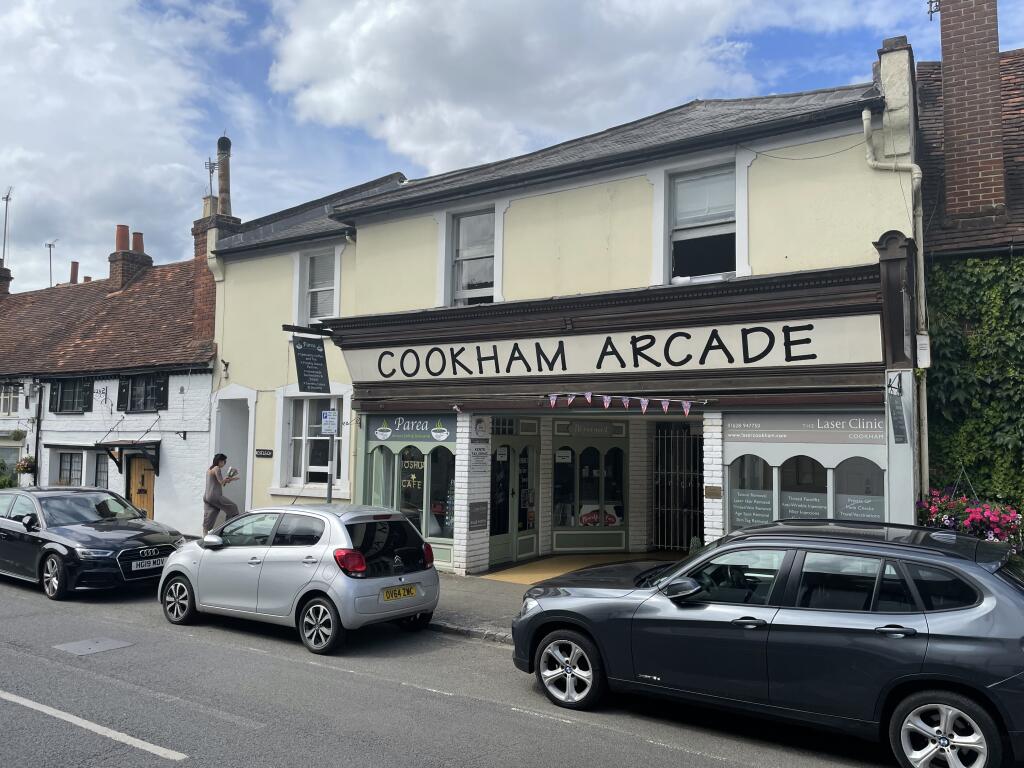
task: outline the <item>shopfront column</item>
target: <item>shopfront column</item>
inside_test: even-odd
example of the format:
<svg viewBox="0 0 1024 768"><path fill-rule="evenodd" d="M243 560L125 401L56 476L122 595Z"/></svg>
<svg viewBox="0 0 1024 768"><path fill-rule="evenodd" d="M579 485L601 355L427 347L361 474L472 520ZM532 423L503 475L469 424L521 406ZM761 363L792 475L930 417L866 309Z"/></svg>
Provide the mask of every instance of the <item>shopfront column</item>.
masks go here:
<svg viewBox="0 0 1024 768"><path fill-rule="evenodd" d="M491 417L460 413L457 418L455 480L455 514L456 518L454 536L453 568L456 573L463 575L485 571L489 564L490 446Z"/></svg>
<svg viewBox="0 0 1024 768"><path fill-rule="evenodd" d="M653 423L648 421L632 420L629 424L629 465L628 518L629 528L628 551L633 552L646 552L651 548L652 500L651 488L653 479L652 446Z"/></svg>
<svg viewBox="0 0 1024 768"><path fill-rule="evenodd" d="M553 430L553 417L541 417L540 422L540 461L538 473L538 485L539 501L538 508L539 520L538 524L539 546L539 554L543 556L552 553L552 481L553 463L552 452Z"/></svg>
<svg viewBox="0 0 1024 768"><path fill-rule="evenodd" d="M704 494L704 544L708 544L724 535L723 492L723 428L721 412L706 412L703 416L703 472Z"/></svg>

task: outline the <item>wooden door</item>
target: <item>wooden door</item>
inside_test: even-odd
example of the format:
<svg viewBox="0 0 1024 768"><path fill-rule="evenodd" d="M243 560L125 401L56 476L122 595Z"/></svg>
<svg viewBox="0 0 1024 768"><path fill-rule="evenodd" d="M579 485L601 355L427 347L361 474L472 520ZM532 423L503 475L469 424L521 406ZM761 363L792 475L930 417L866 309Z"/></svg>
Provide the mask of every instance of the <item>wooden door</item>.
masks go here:
<svg viewBox="0 0 1024 768"><path fill-rule="evenodd" d="M129 464L128 485L128 498L138 508L144 510L151 520L154 516L154 488L155 473L149 460L143 457L132 457Z"/></svg>

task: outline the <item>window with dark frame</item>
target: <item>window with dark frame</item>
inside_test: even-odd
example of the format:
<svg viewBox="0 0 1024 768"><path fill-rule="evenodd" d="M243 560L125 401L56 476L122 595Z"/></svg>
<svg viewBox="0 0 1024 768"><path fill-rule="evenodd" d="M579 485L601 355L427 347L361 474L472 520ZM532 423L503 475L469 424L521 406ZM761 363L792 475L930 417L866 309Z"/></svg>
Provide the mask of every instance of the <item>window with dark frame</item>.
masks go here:
<svg viewBox="0 0 1024 768"><path fill-rule="evenodd" d="M458 215L452 218L453 231L452 276L452 303L457 306L469 305L494 302L495 215L493 211L487 211Z"/></svg>
<svg viewBox="0 0 1024 768"><path fill-rule="evenodd" d="M94 486L100 488L108 488L109 479L108 476L108 458L106 453L97 454L94 475Z"/></svg>
<svg viewBox="0 0 1024 768"><path fill-rule="evenodd" d="M82 485L82 461L83 457L82 453L62 453L59 454L59 464L58 485L67 486L78 486Z"/></svg>
<svg viewBox="0 0 1024 768"><path fill-rule="evenodd" d="M93 393L93 379L78 378L74 379L63 379L50 382L50 402L49 411L55 413L80 413L92 411Z"/></svg>
<svg viewBox="0 0 1024 768"><path fill-rule="evenodd" d="M671 206L670 210L672 255L671 278L673 283L684 283L696 278L736 274L735 168L725 167L678 175L671 178Z"/></svg>
<svg viewBox="0 0 1024 768"><path fill-rule="evenodd" d="M155 412L167 409L168 375L157 373L148 373L122 377L119 383L118 398L118 410L130 413L136 413Z"/></svg>

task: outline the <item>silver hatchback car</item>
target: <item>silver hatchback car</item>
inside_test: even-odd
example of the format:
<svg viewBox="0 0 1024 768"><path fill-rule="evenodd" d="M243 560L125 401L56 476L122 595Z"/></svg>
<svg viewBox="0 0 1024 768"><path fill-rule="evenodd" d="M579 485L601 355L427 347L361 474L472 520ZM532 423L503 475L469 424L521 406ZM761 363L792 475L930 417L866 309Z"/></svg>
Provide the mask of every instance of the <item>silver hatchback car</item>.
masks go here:
<svg viewBox="0 0 1024 768"><path fill-rule="evenodd" d="M202 540L190 542L169 556L163 570L158 593L165 617L173 624L188 624L200 613L213 613L296 627L305 646L315 654L329 653L343 641L346 632L370 624L393 621L410 630L428 626L439 597L439 581L430 547L403 515L387 509L352 505L321 505L257 509L228 522Z"/></svg>

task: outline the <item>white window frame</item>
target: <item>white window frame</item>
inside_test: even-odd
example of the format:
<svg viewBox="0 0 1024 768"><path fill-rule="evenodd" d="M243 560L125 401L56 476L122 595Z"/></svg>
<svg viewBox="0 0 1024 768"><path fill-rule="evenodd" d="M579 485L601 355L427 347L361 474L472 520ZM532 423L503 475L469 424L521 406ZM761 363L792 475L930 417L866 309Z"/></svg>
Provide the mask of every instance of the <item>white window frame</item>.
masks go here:
<svg viewBox="0 0 1024 768"><path fill-rule="evenodd" d="M17 384L9 383L0 384L0 416L18 416L19 410L21 393L20 388Z"/></svg>
<svg viewBox="0 0 1024 768"><path fill-rule="evenodd" d="M294 324L302 326L311 326L321 323L326 317L312 319L309 315L309 298L314 289L309 289L309 264L311 257L333 252L334 265L333 297L331 317L338 317L341 313L341 258L345 248L344 242L335 244L327 244L321 247L312 247L293 253L293 312ZM330 290L325 288L316 290Z"/></svg>
<svg viewBox="0 0 1024 768"><path fill-rule="evenodd" d="M294 497L325 498L327 483L304 483L302 478L293 478L291 474L292 448L292 402L297 399L305 400L330 399L337 401L339 413L339 434L336 438L335 453L335 475L332 494L335 499L351 499L350 467L352 422L353 418L351 406L352 385L331 382L331 393L308 393L300 392L296 383L277 389L277 417L274 462L274 485L269 490L270 495ZM305 454L305 437L303 449Z"/></svg>
<svg viewBox="0 0 1024 768"><path fill-rule="evenodd" d="M455 207L441 209L433 211L433 218L437 226L438 237L437 242L438 246L436 290L434 305L438 307L456 306L453 295L454 281L455 217L494 210L493 296L492 303L504 302L503 291L503 259L504 219L512 198L503 197L498 199L480 200Z"/></svg>
<svg viewBox="0 0 1024 768"><path fill-rule="evenodd" d="M448 219L448 225L450 229L448 262L449 266L447 280L449 285L448 292L451 306L465 306L462 302L473 298L490 297L492 304L495 300L495 287L497 268L497 261L496 246L498 231L498 214L493 206L488 206L451 213ZM458 255L458 233L461 220L468 217L491 214L493 218L493 238L490 257L492 261L492 284L491 288L459 290L456 285L457 266L459 261ZM486 256L474 256L464 260L469 261L487 257Z"/></svg>
<svg viewBox="0 0 1024 768"><path fill-rule="evenodd" d="M735 277L739 271L739 234L737 226L738 216L737 196L739 185L735 163L731 165L721 165L695 170L670 173L667 180L667 219L669 228L668 269L669 279L672 284L679 285L717 281ZM682 178L698 179L719 176L728 173L732 175L734 186L732 215L710 216L704 220L676 227L674 221L676 181ZM737 234L734 250L734 265L732 270L689 276L673 276L673 243L715 236L723 234Z"/></svg>

